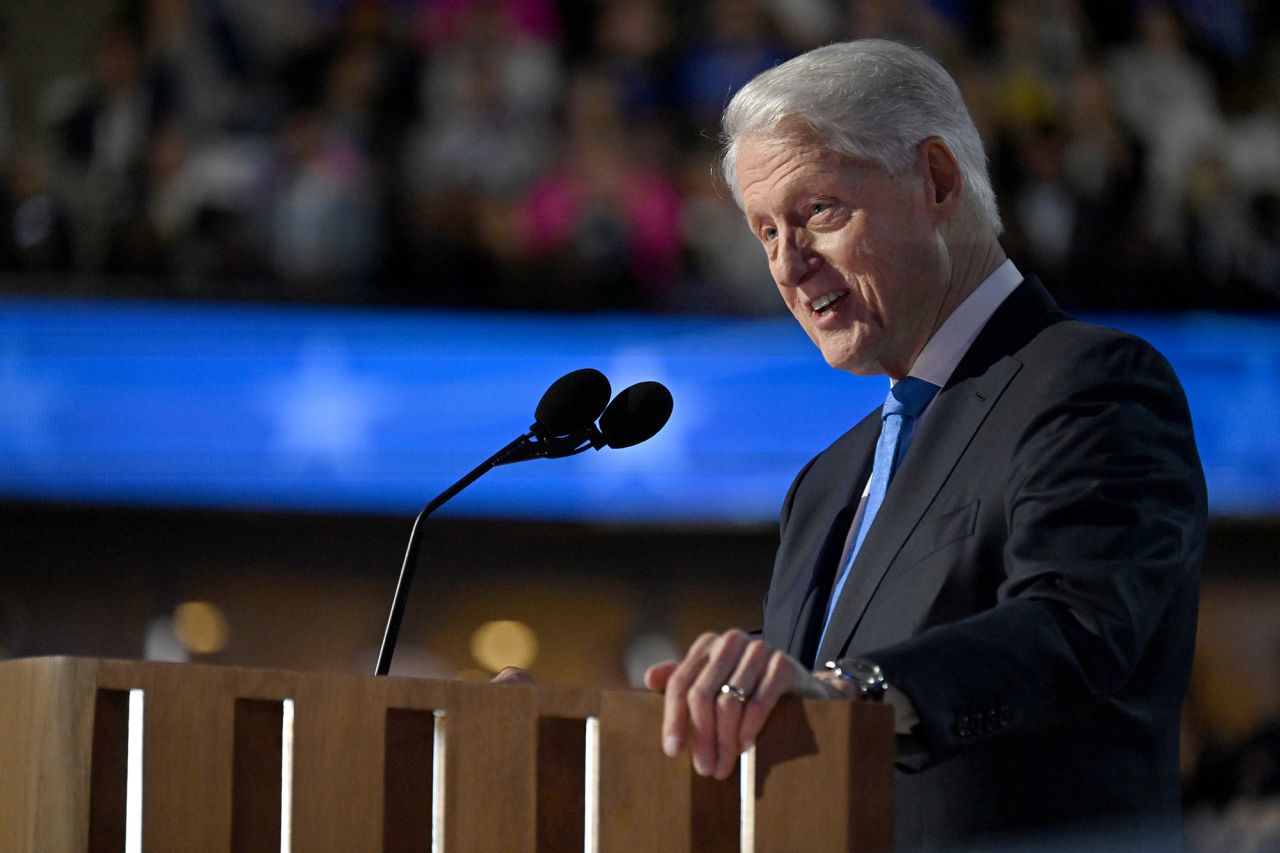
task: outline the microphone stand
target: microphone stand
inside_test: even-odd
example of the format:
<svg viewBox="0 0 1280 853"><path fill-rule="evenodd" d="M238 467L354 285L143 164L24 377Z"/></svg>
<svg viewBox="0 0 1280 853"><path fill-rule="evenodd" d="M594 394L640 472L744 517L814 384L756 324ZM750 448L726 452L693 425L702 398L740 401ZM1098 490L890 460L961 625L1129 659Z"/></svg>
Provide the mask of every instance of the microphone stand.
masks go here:
<svg viewBox="0 0 1280 853"><path fill-rule="evenodd" d="M420 542L419 533L423 520L492 468L535 458L561 458L583 452L591 448L600 449L604 444L603 437L594 424L578 435L558 437L540 437L536 422L529 432L517 438L467 474L431 501L420 511L414 522L395 591L376 665L374 675L383 676L388 674L415 569Z"/></svg>

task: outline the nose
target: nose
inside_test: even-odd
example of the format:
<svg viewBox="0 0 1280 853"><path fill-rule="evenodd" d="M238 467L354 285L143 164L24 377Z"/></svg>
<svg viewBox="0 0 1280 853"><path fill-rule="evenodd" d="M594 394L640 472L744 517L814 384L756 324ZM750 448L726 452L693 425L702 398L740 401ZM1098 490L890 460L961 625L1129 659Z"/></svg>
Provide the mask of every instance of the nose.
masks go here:
<svg viewBox="0 0 1280 853"><path fill-rule="evenodd" d="M820 260L807 239L800 233L792 232L779 237L773 265L773 272L776 283L784 287L798 287L816 267Z"/></svg>

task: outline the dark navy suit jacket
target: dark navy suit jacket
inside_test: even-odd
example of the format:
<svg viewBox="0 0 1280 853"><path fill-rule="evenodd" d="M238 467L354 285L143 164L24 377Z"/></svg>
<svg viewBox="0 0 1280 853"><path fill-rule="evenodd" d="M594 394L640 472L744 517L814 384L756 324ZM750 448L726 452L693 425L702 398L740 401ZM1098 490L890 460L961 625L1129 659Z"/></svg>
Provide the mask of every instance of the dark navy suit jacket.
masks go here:
<svg viewBox="0 0 1280 853"><path fill-rule="evenodd" d="M854 654L875 661L916 706L926 762L896 775L896 839L901 848L979 841L1000 834L1036 838L1116 820L1175 827L1179 806L1178 728L1194 644L1199 568L1206 526L1206 493L1184 394L1166 359L1138 338L1074 320L1060 311L1038 281L1028 278L1001 305L974 342L918 430L857 558L822 648L815 648L832 576L870 469L881 420L875 411L814 459L797 477L782 508L780 545L765 609L764 638L810 664Z"/></svg>

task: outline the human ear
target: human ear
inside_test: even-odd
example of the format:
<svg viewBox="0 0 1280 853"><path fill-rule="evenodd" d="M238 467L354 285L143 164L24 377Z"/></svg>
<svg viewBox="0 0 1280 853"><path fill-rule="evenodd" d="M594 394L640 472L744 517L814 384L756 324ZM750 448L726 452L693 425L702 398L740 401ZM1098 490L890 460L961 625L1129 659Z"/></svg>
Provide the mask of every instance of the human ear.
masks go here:
<svg viewBox="0 0 1280 853"><path fill-rule="evenodd" d="M937 137L932 137L921 143L919 155L927 178L928 204L943 220L948 219L959 205L964 193L962 175L958 161L944 141Z"/></svg>

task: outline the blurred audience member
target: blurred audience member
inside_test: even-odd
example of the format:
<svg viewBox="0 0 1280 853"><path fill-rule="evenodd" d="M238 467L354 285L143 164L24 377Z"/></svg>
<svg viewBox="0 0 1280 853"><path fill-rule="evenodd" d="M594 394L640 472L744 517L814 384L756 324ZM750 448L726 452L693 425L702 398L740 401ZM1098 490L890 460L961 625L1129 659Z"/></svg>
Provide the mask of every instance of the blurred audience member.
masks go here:
<svg viewBox="0 0 1280 853"><path fill-rule="evenodd" d="M49 159L41 149L25 148L17 151L10 157L0 189L0 269L8 271L37 272L65 272L72 268L72 238L69 217L52 189Z"/></svg>
<svg viewBox="0 0 1280 853"><path fill-rule="evenodd" d="M269 224L261 208L266 200L264 189L271 164L271 151L265 140L252 137L222 137L203 141L193 138L181 123L173 122L160 129L154 138L148 161L149 189L146 214L160 260L180 292L194 296L234 291L230 282L268 278L271 272L267 263Z"/></svg>
<svg viewBox="0 0 1280 853"><path fill-rule="evenodd" d="M676 22L668 6L661 0L617 0L604 5L595 35L596 59L614 87L623 113L633 119L673 123L677 118L671 70L674 65Z"/></svg>
<svg viewBox="0 0 1280 853"><path fill-rule="evenodd" d="M271 258L288 295L307 298L358 298L378 268L382 231L377 198L370 174L371 166L356 135L330 103L331 110L298 110L287 118L279 140L280 150L271 225Z"/></svg>
<svg viewBox="0 0 1280 853"><path fill-rule="evenodd" d="M245 98L241 85L249 70L249 60L241 35L218 3L199 3L194 0L148 0L145 24L145 48L147 62L170 81L173 88L174 111L180 114L185 125L196 135L217 134L242 121L246 111Z"/></svg>
<svg viewBox="0 0 1280 853"><path fill-rule="evenodd" d="M614 90L605 76L594 70L583 70L570 81L566 110L564 151L558 163L533 186L521 205L519 225L523 246L536 277L515 299L527 307L578 309L662 307L675 280L680 259L680 199L672 182L654 165L637 159Z"/></svg>
<svg viewBox="0 0 1280 853"><path fill-rule="evenodd" d="M8 25L6 19L0 18L0 165L5 163L13 147L12 84L9 67Z"/></svg>
<svg viewBox="0 0 1280 853"><path fill-rule="evenodd" d="M759 240L742 223L742 212L734 202L730 189L712 175L708 164L715 161L715 146L707 144L684 155L680 176L680 188L682 196L681 231L687 254L685 279L672 293L666 304L673 310L725 314L765 314L776 308L779 298L765 255L759 251Z"/></svg>
<svg viewBox="0 0 1280 853"><path fill-rule="evenodd" d="M466 39L477 18L502 19L519 38L554 44L560 40L564 29L556 0L419 0L418 30L421 43L428 49L442 46Z"/></svg>
<svg viewBox="0 0 1280 853"><path fill-rule="evenodd" d="M499 260L510 256L517 242L514 225L516 200L553 160L555 138L552 120L562 92L562 71L553 48L540 34L555 28L539 13L543 26L523 25L510 3L457 4L450 23L454 40L435 45L417 80L421 119L412 129L403 153L404 201L398 232L404 297L439 304L500 305ZM487 282L487 287L474 287L477 277Z"/></svg>
<svg viewBox="0 0 1280 853"><path fill-rule="evenodd" d="M1167 254L1180 252L1180 202L1195 164L1215 143L1223 129L1213 79L1206 65L1187 49L1183 27L1171 10L1156 4L1141 5L1137 21L1138 41L1115 49L1109 58L1109 72L1117 115L1137 138L1145 151L1145 216L1150 232Z"/></svg>
<svg viewBox="0 0 1280 853"><path fill-rule="evenodd" d="M130 249L133 227L140 213L142 170L152 130L167 119L173 107L173 82L162 73L146 67L140 35L127 24L116 24L105 33L97 46L93 70L88 76L61 80L45 104L57 145L61 191L71 209L75 229L77 266L85 270L133 272Z"/></svg>
<svg viewBox="0 0 1280 853"><path fill-rule="evenodd" d="M1095 304L1120 307L1119 295L1135 287L1140 279L1134 236L1143 230L1137 218L1137 199L1141 178L1140 153L1133 138L1123 130L1116 115L1103 68L1095 62L1082 62L1069 80L1063 111L1066 133L1062 162L1064 177L1079 205L1069 258L1069 280L1091 288L1090 300Z"/></svg>
<svg viewBox="0 0 1280 853"><path fill-rule="evenodd" d="M784 61L794 54L784 43L776 20L758 0L708 0L705 11L705 22L687 42L679 60L675 83L675 94L693 134L718 128L720 113L734 92L760 72Z"/></svg>
<svg viewBox="0 0 1280 853"><path fill-rule="evenodd" d="M880 38L901 41L921 47L940 57L954 57L958 51L957 20L943 13L944 3L925 0L845 0L847 35L862 38ZM960 9L949 9L953 13L960 15Z"/></svg>

